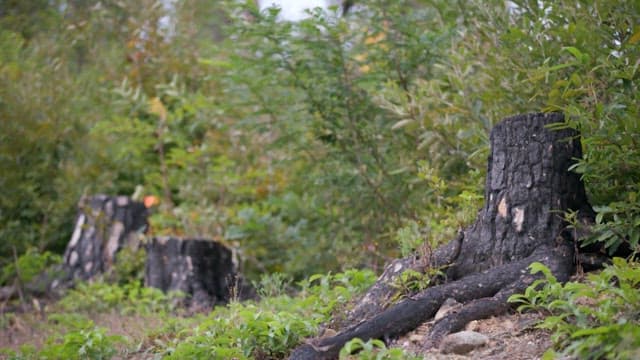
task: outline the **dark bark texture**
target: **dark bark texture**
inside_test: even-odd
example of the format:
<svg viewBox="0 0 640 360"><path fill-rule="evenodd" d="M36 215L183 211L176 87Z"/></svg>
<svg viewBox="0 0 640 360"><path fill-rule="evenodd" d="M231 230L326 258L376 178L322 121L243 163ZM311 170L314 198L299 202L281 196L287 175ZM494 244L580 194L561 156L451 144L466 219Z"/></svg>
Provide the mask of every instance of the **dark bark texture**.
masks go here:
<svg viewBox="0 0 640 360"><path fill-rule="evenodd" d="M553 245L566 226L562 216L566 210L580 211L581 216L593 217L593 212L587 200L584 186L578 174L567 171L575 160L582 157L581 145L576 130L568 129L556 131L544 128L549 124L564 121L564 116L558 113L517 116L506 119L494 127L491 133L491 150L485 187L485 204L474 225L465 231L464 239L459 256L450 273L454 279L470 273L526 257L542 244Z"/></svg>
<svg viewBox="0 0 640 360"><path fill-rule="evenodd" d="M407 258L392 262L375 284L355 306L347 317L352 324L333 337L311 340L293 351L291 359L334 359L347 341L357 337L364 340L393 338L412 330L432 317L447 298L452 298L464 304L460 310L444 317L435 323L424 347L436 347L446 334L459 330L469 321L498 314L510 308L506 300L513 294L523 291L537 278L529 273L528 267L533 261L545 264L560 281L566 281L574 270L575 241L563 218L563 212L577 211L581 219L593 219L593 211L587 200L584 185L577 174L567 171L574 161L582 156L578 133L572 129L550 130L547 125L564 121L564 116L559 113L520 115L504 119L494 127L491 133L491 145L485 189L485 203L473 225L461 232L454 240L433 252L429 259ZM392 284L405 269L443 268L446 274L444 282L389 306L389 301L397 290Z"/></svg>
<svg viewBox="0 0 640 360"><path fill-rule="evenodd" d="M96 275L110 270L116 260L116 255L119 250L126 246L137 248L140 240L140 235L145 232L148 226L147 219L147 210L143 203L135 201L125 196L116 196L98 195L81 199L78 206L79 211L73 233L64 255L64 268L72 280L78 279L87 280L92 278Z"/></svg>
<svg viewBox="0 0 640 360"><path fill-rule="evenodd" d="M187 295L187 301L189 305L204 308L208 308L214 305L227 303L233 295L241 298L245 297L247 289L241 282L236 271L231 250L225 246L214 241L202 239L183 239L167 237L155 237L146 245L147 259L145 270L145 284L165 291L180 291Z"/></svg>

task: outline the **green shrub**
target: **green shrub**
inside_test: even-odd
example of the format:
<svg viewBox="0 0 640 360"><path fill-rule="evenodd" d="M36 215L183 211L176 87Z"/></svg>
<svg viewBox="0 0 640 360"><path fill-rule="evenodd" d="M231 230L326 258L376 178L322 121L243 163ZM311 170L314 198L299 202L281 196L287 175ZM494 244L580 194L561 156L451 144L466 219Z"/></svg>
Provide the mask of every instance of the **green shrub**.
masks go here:
<svg viewBox="0 0 640 360"><path fill-rule="evenodd" d="M96 326L93 321L84 316L73 313L57 313L48 315L47 324L53 332L46 340L43 346L39 350L28 344L23 345L19 351L5 351L11 360L28 359L76 359L80 360L89 359L112 359L117 352L117 346L126 344L126 340L123 336L109 335L106 329Z"/></svg>
<svg viewBox="0 0 640 360"><path fill-rule="evenodd" d="M115 264L111 271L112 271L107 277L112 281L122 285L129 283L137 282L140 283L144 281L144 276L146 257L146 251L141 247L137 249L134 249L130 246L126 246L117 252Z"/></svg>
<svg viewBox="0 0 640 360"><path fill-rule="evenodd" d="M382 340L370 340L365 342L358 338L354 338L345 344L341 350L339 356L340 360L415 360L422 359L422 357L410 353L400 348L387 348Z"/></svg>
<svg viewBox="0 0 640 360"><path fill-rule="evenodd" d="M140 282L136 281L122 285L116 284L110 284L98 281L91 283L80 283L55 305L67 312L75 312L77 311L86 313L99 312L107 312L112 310L116 310L124 314L165 314L171 312L178 301L183 295L179 293L164 294L161 290L154 288L142 286Z"/></svg>
<svg viewBox="0 0 640 360"><path fill-rule="evenodd" d="M43 252L39 252L34 248L29 248L24 254L20 256L13 262L11 262L2 268L0 275L0 285L4 285L8 284L18 276L23 285L31 281L36 276L40 274L47 268L57 264L61 263L61 256L47 251Z"/></svg>
<svg viewBox="0 0 640 360"><path fill-rule="evenodd" d="M542 272L544 278L536 281L522 294L512 296L509 301L520 304L518 310L530 310L541 311L547 316L537 327L553 330L552 339L562 355L583 359L629 359L637 357L640 353L640 317L640 264L615 257L612 264L598 273L589 274L584 282L568 282L564 285L558 282L544 265L537 263L531 265L532 273Z"/></svg>
<svg viewBox="0 0 640 360"><path fill-rule="evenodd" d="M198 325L193 329L185 329L174 343L156 351L167 354L167 359L202 358L226 359L235 357L239 359L250 358L283 358L306 337L315 336L321 323L328 321L334 309L347 303L352 297L361 292L373 283L375 276L369 271L352 271L331 275L315 275L299 283L301 288L297 296L280 295L276 297L263 298L260 303L233 303L226 307L218 307L207 317L198 321Z"/></svg>
<svg viewBox="0 0 640 360"><path fill-rule="evenodd" d="M75 360L94 359L98 360L105 359L112 359L117 352L116 345L124 342L124 338L120 336L108 335L103 328L94 327L90 329L69 332L63 336L59 341L49 341L47 345L39 352L37 358L42 359L64 359Z"/></svg>
<svg viewBox="0 0 640 360"><path fill-rule="evenodd" d="M254 281L253 285L256 289L259 296L264 298L265 297L275 297L286 294L290 285L292 280L284 274L280 273L273 273L271 274L263 274L260 279L260 281L256 283Z"/></svg>

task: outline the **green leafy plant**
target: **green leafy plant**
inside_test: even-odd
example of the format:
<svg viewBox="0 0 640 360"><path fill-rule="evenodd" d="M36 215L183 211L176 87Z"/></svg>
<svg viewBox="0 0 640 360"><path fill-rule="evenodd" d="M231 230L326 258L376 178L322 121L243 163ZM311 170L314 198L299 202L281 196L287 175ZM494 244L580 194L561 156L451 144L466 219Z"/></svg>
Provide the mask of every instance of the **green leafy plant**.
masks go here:
<svg viewBox="0 0 640 360"><path fill-rule="evenodd" d="M60 341L50 341L38 354L38 358L53 359L111 359L117 352L116 345L124 342L124 338L120 336L108 335L106 329L95 327L90 329L75 331L70 332L61 337Z"/></svg>
<svg viewBox="0 0 640 360"><path fill-rule="evenodd" d="M425 241L420 231L418 223L413 220L406 225L400 228L396 232L395 239L399 246L401 256L404 257L408 256L424 245Z"/></svg>
<svg viewBox="0 0 640 360"><path fill-rule="evenodd" d="M355 338L346 343L341 350L339 356L340 360L356 359L361 360L399 360L403 359L412 360L422 359L423 358L408 352L400 348L387 348L383 341L376 339L365 342L358 338Z"/></svg>
<svg viewBox="0 0 640 360"><path fill-rule="evenodd" d="M257 291L259 296L264 297L274 297L286 294L286 293L291 282L291 279L287 275L280 273L273 273L271 274L263 274L261 277L259 282L253 284Z"/></svg>
<svg viewBox="0 0 640 360"><path fill-rule="evenodd" d="M409 269L403 272L394 284L400 291L402 295L414 294L429 287L431 285L433 277L440 273L437 271L430 271L422 273L415 270Z"/></svg>
<svg viewBox="0 0 640 360"><path fill-rule="evenodd" d="M129 245L117 251L117 257L112 270L112 273L108 275L109 280L124 285L128 283L139 282L144 281L144 274L146 257L146 253L142 247L135 249Z"/></svg>
<svg viewBox="0 0 640 360"><path fill-rule="evenodd" d="M564 285L558 282L544 265L536 262L530 266L532 273L542 273L543 278L535 281L523 294L514 295L508 300L519 305L519 311L529 310L541 311L548 315L537 327L553 330L552 340L563 355L589 359L629 359L638 355L640 324L637 316L640 312L640 292L638 288L640 281L640 264L614 257L613 263L599 273L588 275L584 282L569 282Z"/></svg>
<svg viewBox="0 0 640 360"><path fill-rule="evenodd" d="M263 298L259 303L232 303L228 306L217 308L205 318L200 320L194 329L185 329L179 339L175 339L173 344L166 344L165 348L156 350L166 353L168 359L201 358L205 357L219 359L234 357L241 359L248 358L283 358L306 337L314 336L321 324L329 320L333 310L342 305L346 304L349 300L372 284L374 277L370 271L360 271L353 270L333 275L315 275L302 281L297 295L293 298L281 291L279 296Z"/></svg>
<svg viewBox="0 0 640 360"><path fill-rule="evenodd" d="M35 248L29 248L27 251L12 262L3 267L0 276L0 285L6 285L12 280L19 277L20 282L23 284L30 282L36 276L42 273L47 268L57 264L61 263L61 256L48 251L42 252L37 251Z"/></svg>
<svg viewBox="0 0 640 360"><path fill-rule="evenodd" d="M592 229L593 234L583 239L582 245L585 246L595 243L602 243L612 256L622 245L631 250L633 254L637 254L640 250L640 207L637 200L637 191L627 193L628 199L625 201L619 201L613 202L605 206L598 206L593 209L597 212L596 218L596 222Z"/></svg>
<svg viewBox="0 0 640 360"><path fill-rule="evenodd" d="M80 283L56 304L64 311L69 312L80 311L89 313L95 311L99 311L104 312L112 310L117 310L125 314L162 314L171 312L179 301L183 296L183 294L177 293L164 294L161 290L149 287L143 287L139 281L135 281L124 285L114 284L109 284L104 282Z"/></svg>
<svg viewBox="0 0 640 360"><path fill-rule="evenodd" d="M19 351L6 351L9 359L17 360L23 359L112 359L121 347L126 345L126 339L121 336L108 334L106 329L96 326L94 322L85 316L73 313L55 313L48 316L47 323L49 330L46 340L40 349L30 346L22 346Z"/></svg>

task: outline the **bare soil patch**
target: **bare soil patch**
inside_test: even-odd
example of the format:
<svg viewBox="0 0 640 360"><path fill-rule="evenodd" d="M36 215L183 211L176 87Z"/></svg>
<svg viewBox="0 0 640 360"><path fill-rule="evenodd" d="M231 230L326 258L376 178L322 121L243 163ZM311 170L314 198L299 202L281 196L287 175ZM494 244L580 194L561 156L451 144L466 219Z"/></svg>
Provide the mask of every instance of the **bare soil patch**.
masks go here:
<svg viewBox="0 0 640 360"><path fill-rule="evenodd" d="M544 318L540 314L532 313L521 314L517 313L511 313L485 319L473 321L466 326L466 330L476 331L489 337L489 343L484 346L464 355L444 354L435 349L425 351L422 347L421 343L427 336L433 324L431 321L424 324L418 328L395 341L391 346L403 348L414 353L424 355L425 359L444 360L474 359L497 360L522 360L539 359L552 345L549 332L534 326Z"/></svg>

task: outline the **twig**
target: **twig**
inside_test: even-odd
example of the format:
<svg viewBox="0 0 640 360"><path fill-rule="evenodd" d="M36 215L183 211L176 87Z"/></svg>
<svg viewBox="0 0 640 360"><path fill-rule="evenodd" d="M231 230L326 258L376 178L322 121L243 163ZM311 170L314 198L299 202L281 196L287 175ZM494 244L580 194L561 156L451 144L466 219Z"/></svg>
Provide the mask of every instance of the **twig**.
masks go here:
<svg viewBox="0 0 640 360"><path fill-rule="evenodd" d="M22 283L18 261L17 252L15 246L12 246L13 255L16 274L16 278L14 280L14 287L17 291L19 296L23 312L26 308L25 305L26 303L24 297Z"/></svg>

